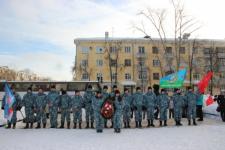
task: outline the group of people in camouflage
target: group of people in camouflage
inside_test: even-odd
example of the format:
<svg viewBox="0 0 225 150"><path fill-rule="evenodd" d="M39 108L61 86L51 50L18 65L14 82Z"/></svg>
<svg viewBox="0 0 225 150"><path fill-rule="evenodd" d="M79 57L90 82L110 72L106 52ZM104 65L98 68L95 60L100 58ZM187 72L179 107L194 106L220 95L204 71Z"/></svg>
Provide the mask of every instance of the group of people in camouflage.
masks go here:
<svg viewBox="0 0 225 150"><path fill-rule="evenodd" d="M140 87L137 87L135 93L132 95L126 87L123 94L114 85L111 93L108 92L108 87L104 86L102 90L94 92L90 84L82 97L80 91L76 90L74 96L69 96L65 90L61 90L61 95L53 84L50 91L46 96L41 87L36 95L32 92L32 88L28 88L27 92L22 98L16 93L14 87L11 88L16 100L13 106L13 115L11 120L8 124L7 128L11 128L11 123L15 129L17 120L16 112L20 110L24 105L26 118L25 119L26 124L25 128L33 128L33 122L37 122L36 128L41 128L41 123L45 129L47 121L46 112L46 107L48 107L51 128L58 128L57 120L58 116L58 112L61 112L61 123L59 128L64 128L64 123L66 119L68 129L70 128L71 118L70 119L71 110L73 115L73 128L79 127L81 130L82 116L82 107L85 110L86 126L85 128L94 128L94 122L97 133L103 132L103 128L107 128L107 122L111 120L112 127L116 133L121 133L122 123L125 128L131 128L130 123L134 111L135 128L142 128L143 115L147 114L147 127L155 127L154 120L158 118L158 113L155 117L155 110L159 109L159 126L167 126L169 104L171 99L173 102L174 118L176 126L181 126L182 113L185 106L187 106L187 111L188 125L191 125L191 120L193 121L193 125L196 125L196 102L200 94L199 93L195 93L191 87L189 87L187 93L182 94L180 89L175 89L172 97L169 97L165 89L161 89L161 92L155 92L150 86L145 94L143 93ZM104 103L109 98L112 102L115 110L112 118L108 119L102 118L101 109ZM4 108L5 98L3 98L2 110Z"/></svg>

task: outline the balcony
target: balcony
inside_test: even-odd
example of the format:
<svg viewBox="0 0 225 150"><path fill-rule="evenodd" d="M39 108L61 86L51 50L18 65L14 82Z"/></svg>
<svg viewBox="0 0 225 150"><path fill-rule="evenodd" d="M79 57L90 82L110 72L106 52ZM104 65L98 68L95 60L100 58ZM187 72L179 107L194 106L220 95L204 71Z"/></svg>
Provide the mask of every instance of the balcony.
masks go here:
<svg viewBox="0 0 225 150"><path fill-rule="evenodd" d="M144 53L136 53L136 58L139 59L143 59L147 58L147 55Z"/></svg>

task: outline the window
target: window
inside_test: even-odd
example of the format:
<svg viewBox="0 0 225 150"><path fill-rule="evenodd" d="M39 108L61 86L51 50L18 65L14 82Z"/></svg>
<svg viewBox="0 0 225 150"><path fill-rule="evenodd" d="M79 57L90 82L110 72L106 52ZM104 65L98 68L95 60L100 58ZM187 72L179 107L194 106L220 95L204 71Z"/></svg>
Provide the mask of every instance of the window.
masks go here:
<svg viewBox="0 0 225 150"><path fill-rule="evenodd" d="M82 80L87 80L89 78L88 73L83 73L82 76Z"/></svg>
<svg viewBox="0 0 225 150"><path fill-rule="evenodd" d="M153 80L159 80L159 73L153 73Z"/></svg>
<svg viewBox="0 0 225 150"><path fill-rule="evenodd" d="M125 53L130 53L131 51L131 47L125 47Z"/></svg>
<svg viewBox="0 0 225 150"><path fill-rule="evenodd" d="M193 73L193 79L196 80L200 80L200 74L195 73L194 75Z"/></svg>
<svg viewBox="0 0 225 150"><path fill-rule="evenodd" d="M192 49L192 53L194 54L198 54L198 48L194 47Z"/></svg>
<svg viewBox="0 0 225 150"><path fill-rule="evenodd" d="M138 49L139 54L144 54L145 52L145 47L139 46Z"/></svg>
<svg viewBox="0 0 225 150"><path fill-rule="evenodd" d="M172 47L166 47L166 54L172 54Z"/></svg>
<svg viewBox="0 0 225 150"><path fill-rule="evenodd" d="M210 54L211 50L210 48L204 48L203 52L205 53L203 54Z"/></svg>
<svg viewBox="0 0 225 150"><path fill-rule="evenodd" d="M88 65L88 60L82 60L81 63L81 65L87 67Z"/></svg>
<svg viewBox="0 0 225 150"><path fill-rule="evenodd" d="M102 73L97 73L96 76L98 81L104 82L103 81L103 77Z"/></svg>
<svg viewBox="0 0 225 150"><path fill-rule="evenodd" d="M225 91L225 85L221 85L221 91Z"/></svg>
<svg viewBox="0 0 225 150"><path fill-rule="evenodd" d="M139 66L145 66L145 61L143 60L139 60L138 63Z"/></svg>
<svg viewBox="0 0 225 150"><path fill-rule="evenodd" d="M83 54L84 52L84 54L89 52L89 48L87 47L82 47L81 50Z"/></svg>
<svg viewBox="0 0 225 150"><path fill-rule="evenodd" d="M96 66L101 67L99 66L103 66L103 60L96 60Z"/></svg>
<svg viewBox="0 0 225 150"><path fill-rule="evenodd" d="M118 60L112 59L111 58L110 63L112 67L116 67L117 61Z"/></svg>
<svg viewBox="0 0 225 150"><path fill-rule="evenodd" d="M180 47L179 52L180 50L180 54L185 54L185 47Z"/></svg>
<svg viewBox="0 0 225 150"><path fill-rule="evenodd" d="M158 51L158 47L152 47L152 53L154 54L158 54L159 50Z"/></svg>
<svg viewBox="0 0 225 150"><path fill-rule="evenodd" d="M153 60L153 66L155 67L159 67L160 65L160 60Z"/></svg>
<svg viewBox="0 0 225 150"><path fill-rule="evenodd" d="M103 53L103 47L101 47L97 46L96 49L96 53Z"/></svg>
<svg viewBox="0 0 225 150"><path fill-rule="evenodd" d="M221 73L220 76L220 78L224 79L225 77L225 73Z"/></svg>
<svg viewBox="0 0 225 150"><path fill-rule="evenodd" d="M125 59L125 66L131 66L131 60L129 59Z"/></svg>
<svg viewBox="0 0 225 150"><path fill-rule="evenodd" d="M147 71L139 71L138 78L141 80L142 79L146 80L147 78Z"/></svg>
<svg viewBox="0 0 225 150"><path fill-rule="evenodd" d="M110 47L110 53L116 53L117 49L116 47Z"/></svg>
<svg viewBox="0 0 225 150"><path fill-rule="evenodd" d="M114 81L117 77L117 74L116 73L112 73L112 78Z"/></svg>
<svg viewBox="0 0 225 150"><path fill-rule="evenodd" d="M125 73L125 80L131 80L131 74L129 73Z"/></svg>

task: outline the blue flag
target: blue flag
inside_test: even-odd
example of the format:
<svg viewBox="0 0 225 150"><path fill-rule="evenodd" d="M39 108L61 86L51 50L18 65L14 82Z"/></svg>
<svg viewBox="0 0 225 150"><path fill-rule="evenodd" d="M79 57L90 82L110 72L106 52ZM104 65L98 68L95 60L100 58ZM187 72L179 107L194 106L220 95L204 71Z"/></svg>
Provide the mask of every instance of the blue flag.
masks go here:
<svg viewBox="0 0 225 150"><path fill-rule="evenodd" d="M9 87L9 86L6 82L5 85L5 95L4 99L5 103L4 108L4 119L5 117L8 121L12 121L11 120L13 113L13 107L12 109L13 105L14 101L15 103L15 98L10 88Z"/></svg>
<svg viewBox="0 0 225 150"><path fill-rule="evenodd" d="M163 88L179 88L183 86L183 82L184 82L186 75L186 71L187 73L186 69L181 69L183 70L180 70L177 72L164 77L160 79L160 87Z"/></svg>

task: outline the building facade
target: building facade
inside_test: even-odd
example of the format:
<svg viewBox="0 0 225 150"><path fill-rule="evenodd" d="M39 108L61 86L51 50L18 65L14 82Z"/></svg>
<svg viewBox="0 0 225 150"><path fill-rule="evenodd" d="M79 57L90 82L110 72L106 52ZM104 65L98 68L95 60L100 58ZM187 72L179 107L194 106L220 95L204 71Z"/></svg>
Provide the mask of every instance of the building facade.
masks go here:
<svg viewBox="0 0 225 150"><path fill-rule="evenodd" d="M185 82L185 86L192 85L196 85L202 77L207 71L214 71L214 76L212 86L215 91L225 90L225 80L224 76L225 68L225 40L211 40L209 39L205 40L201 39L195 40L183 40L179 45L172 39L168 39L163 44L160 39L138 38L110 38L107 36L103 38L79 38L74 40L76 47L74 80L98 80L104 84L111 85L117 84L121 89L125 87L132 87L139 86L145 89L149 86L153 86L154 84L158 84L161 77L176 71L182 68L187 68L188 71Z"/></svg>

